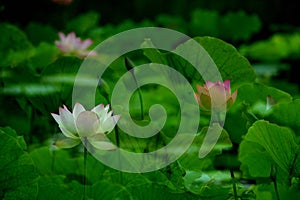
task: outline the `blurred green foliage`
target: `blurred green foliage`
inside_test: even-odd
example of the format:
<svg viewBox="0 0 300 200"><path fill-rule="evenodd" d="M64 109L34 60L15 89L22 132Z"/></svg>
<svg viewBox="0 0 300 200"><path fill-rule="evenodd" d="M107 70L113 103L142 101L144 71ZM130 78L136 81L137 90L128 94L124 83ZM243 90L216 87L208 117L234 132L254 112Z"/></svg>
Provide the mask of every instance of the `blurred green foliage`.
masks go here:
<svg viewBox="0 0 300 200"><path fill-rule="evenodd" d="M236 41L246 41L250 39L252 35L260 31L261 27L261 21L258 16L254 14L252 15L248 15L243 11L233 12L229 12L224 15L220 15L217 11L203 10L197 9L192 12L191 20L190 31L192 35L207 35L217 37L225 40Z"/></svg>
<svg viewBox="0 0 300 200"><path fill-rule="evenodd" d="M0 166L1 176L0 181L1 185L0 190L0 199L28 199L35 198L37 194L38 190L38 186L37 181L39 176L36 168L30 156L26 151L27 147L25 142L22 136L17 136L16 132L10 128L6 127L0 129L0 154L1 162Z"/></svg>
<svg viewBox="0 0 300 200"><path fill-rule="evenodd" d="M288 76L282 75L281 80L275 79L284 70L291 74L298 75L290 71L290 65L299 63L300 41L300 34L292 9L292 3L288 5L281 0L269 1L221 1L217 3L210 1L147 1L134 0L132 4L124 1L101 1L92 0L88 2L76 0L68 6L55 4L49 0L40 1L40 10L26 1L7 1L0 4L0 15L4 17L0 25L0 114L0 130L0 184L0 199L82 199L85 178L88 199L131 199L135 200L144 199L274 199L295 199L299 196L300 172L299 147L300 143L299 92L297 86L291 83ZM69 150L56 149L52 145L55 138L60 137L59 129L49 113L58 112L58 107L63 105L72 108L72 91L77 72L83 61L74 56L63 56L55 45L59 32L68 33L73 31L82 39L89 38L93 40L93 47L109 37L126 30L146 26L159 26L176 30L191 36L204 48L216 64L223 80L230 79L232 90L238 89L237 101L226 114L225 126L215 147L207 157L199 160L198 153L210 124L210 115L201 113L198 132L193 143L180 159L163 169L142 174L133 174L117 171L104 165L90 155L86 156L87 170L85 175L83 161L82 146ZM141 88L143 99L145 120L141 120L140 100L135 92L130 101L130 114L136 123L143 126L150 122L149 109L155 103L163 105L168 115L168 119L163 129L154 137L147 139L134 138L120 130L120 146L126 150L140 153L154 151L172 140L180 123L179 106L173 93L162 87L154 85L148 85ZM129 53L116 60L101 77L95 96L95 102L109 104L113 88L118 80L127 71L124 61L126 55L137 63L154 62L171 66L182 74L193 87L197 84L204 84L204 80L190 63L175 54L183 53L196 62L198 58L189 42L178 45L171 53L156 49L149 39L140 45L154 48ZM108 137L116 143L116 134L114 130ZM190 52L183 52L183 45L189 48ZM259 72L258 65L265 66ZM285 19L289 19L290 24L285 24Z"/></svg>
<svg viewBox="0 0 300 200"><path fill-rule="evenodd" d="M34 50L33 46L29 40L28 39L25 33L16 26L6 23L1 23L0 26L0 30L1 34L0 41L1 46L0 47L1 56L0 67L11 66L16 66L22 64L22 62L24 62L34 54Z"/></svg>
<svg viewBox="0 0 300 200"><path fill-rule="evenodd" d="M274 62L278 61L287 60L300 59L300 54L299 56L300 48L300 33L298 33L282 34L278 33L265 40L257 41L252 44L248 45L242 45L240 48L240 52L244 55L250 59L261 61Z"/></svg>

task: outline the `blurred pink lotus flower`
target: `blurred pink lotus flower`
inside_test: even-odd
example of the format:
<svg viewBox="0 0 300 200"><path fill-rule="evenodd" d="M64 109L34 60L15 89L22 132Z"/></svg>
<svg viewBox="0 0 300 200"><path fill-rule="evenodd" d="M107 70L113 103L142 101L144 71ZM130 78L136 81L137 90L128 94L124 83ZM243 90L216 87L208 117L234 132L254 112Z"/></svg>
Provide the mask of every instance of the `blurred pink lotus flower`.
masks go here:
<svg viewBox="0 0 300 200"><path fill-rule="evenodd" d="M72 3L74 1L72 0L52 0L53 3L61 4L66 5L68 5Z"/></svg>
<svg viewBox="0 0 300 200"><path fill-rule="evenodd" d="M86 111L84 107L80 104L76 103L73 109L73 113L71 113L65 105L59 108L59 114L50 113L58 124L60 129L65 137L56 141L55 146L62 148L71 148L77 145L81 142L81 139L85 141L87 140L92 146L98 149L107 150L112 150L116 148L116 146L110 142L106 135L112 131L116 124L119 119L120 115L112 115L113 111L109 111L109 105L105 106L101 104L95 107L90 111Z"/></svg>
<svg viewBox="0 0 300 200"><path fill-rule="evenodd" d="M77 38L74 32L69 33L68 35L64 35L64 33L60 32L58 34L60 39L59 41L55 41L56 46L59 48L64 55L74 55L82 59L83 58L89 55L93 56L97 54L94 51L90 51L86 49L93 43L91 39L81 40L78 36Z"/></svg>
<svg viewBox="0 0 300 200"><path fill-rule="evenodd" d="M237 94L237 90L235 91L231 94L230 81L231 80L225 80L223 84L219 81L215 82L207 81L204 85L203 87L197 84L197 87L198 93L195 93L195 97L197 102L200 106L200 107L206 111L210 111L213 107L214 109L218 109L226 104L226 108L228 109L233 105L236 100Z"/></svg>

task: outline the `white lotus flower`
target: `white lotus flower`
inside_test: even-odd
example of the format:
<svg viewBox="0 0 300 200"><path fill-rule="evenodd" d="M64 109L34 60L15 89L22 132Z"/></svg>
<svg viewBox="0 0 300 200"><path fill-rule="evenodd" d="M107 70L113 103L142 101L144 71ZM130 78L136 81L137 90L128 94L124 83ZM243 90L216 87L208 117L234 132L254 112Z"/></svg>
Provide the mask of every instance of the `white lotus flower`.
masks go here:
<svg viewBox="0 0 300 200"><path fill-rule="evenodd" d="M79 144L82 140L86 140L94 147L98 149L107 150L111 150L116 148L116 146L110 142L106 135L112 131L120 117L120 115L112 115L113 111L109 111L109 105L105 106L101 104L95 107L90 111L85 110L85 109L80 103L76 103L73 109L73 113L71 113L65 105L59 108L59 114L50 113L58 124L60 129L66 138L60 139L55 142L55 145L61 148L70 148L75 146Z"/></svg>

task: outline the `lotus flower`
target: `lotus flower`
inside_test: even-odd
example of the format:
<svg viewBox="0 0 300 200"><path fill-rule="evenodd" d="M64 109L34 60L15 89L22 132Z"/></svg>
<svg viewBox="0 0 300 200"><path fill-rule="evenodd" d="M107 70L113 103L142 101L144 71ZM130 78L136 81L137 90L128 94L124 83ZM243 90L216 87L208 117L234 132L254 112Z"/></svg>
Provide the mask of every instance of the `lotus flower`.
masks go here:
<svg viewBox="0 0 300 200"><path fill-rule="evenodd" d="M82 140L87 141L94 147L98 149L107 150L111 150L116 148L116 146L110 142L106 135L111 132L119 119L120 115L112 115L112 111L108 112L109 108L109 105L105 106L101 104L95 107L90 111L85 110L85 109L80 103L76 103L73 110L72 114L65 105L59 108L59 114L50 113L58 124L60 129L65 137L56 141L55 144L57 147L64 148L71 148L79 144Z"/></svg>
<svg viewBox="0 0 300 200"><path fill-rule="evenodd" d="M72 3L74 1L72 0L52 0L52 2L59 4L68 5Z"/></svg>
<svg viewBox="0 0 300 200"><path fill-rule="evenodd" d="M228 109L233 105L236 100L237 94L237 90L235 91L231 94L230 81L231 80L225 80L223 84L219 81L215 82L207 81L204 85L203 87L197 84L197 87L198 93L195 93L195 96L196 100L202 109L206 111L210 111L212 108L217 109L221 107L225 106L226 103L226 108Z"/></svg>
<svg viewBox="0 0 300 200"><path fill-rule="evenodd" d="M59 36L60 40L55 42L56 45L64 55L74 55L82 59L88 55L93 55L97 54L93 51L90 51L86 49L93 43L91 39L87 39L82 41L80 38L76 37L75 33L73 32L69 33L68 35L64 35L64 33L60 32L59 31Z"/></svg>

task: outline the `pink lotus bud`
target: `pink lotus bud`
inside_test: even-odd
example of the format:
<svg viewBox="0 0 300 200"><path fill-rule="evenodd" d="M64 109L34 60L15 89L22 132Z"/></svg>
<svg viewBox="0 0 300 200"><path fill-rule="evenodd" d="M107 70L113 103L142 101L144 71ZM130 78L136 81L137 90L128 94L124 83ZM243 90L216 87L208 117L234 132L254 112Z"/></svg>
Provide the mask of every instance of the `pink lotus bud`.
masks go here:
<svg viewBox="0 0 300 200"><path fill-rule="evenodd" d="M72 0L52 0L52 2L57 4L68 5L72 3L74 1Z"/></svg>
<svg viewBox="0 0 300 200"><path fill-rule="evenodd" d="M233 105L236 100L237 94L237 90L233 93L231 95L230 80L225 80L224 83L219 82L221 81L213 82L207 81L204 85L203 87L197 84L197 87L198 93L195 93L195 97L197 102L203 110L208 111L210 111L214 106L214 109L218 109L218 108L226 105L227 110L228 109Z"/></svg>

